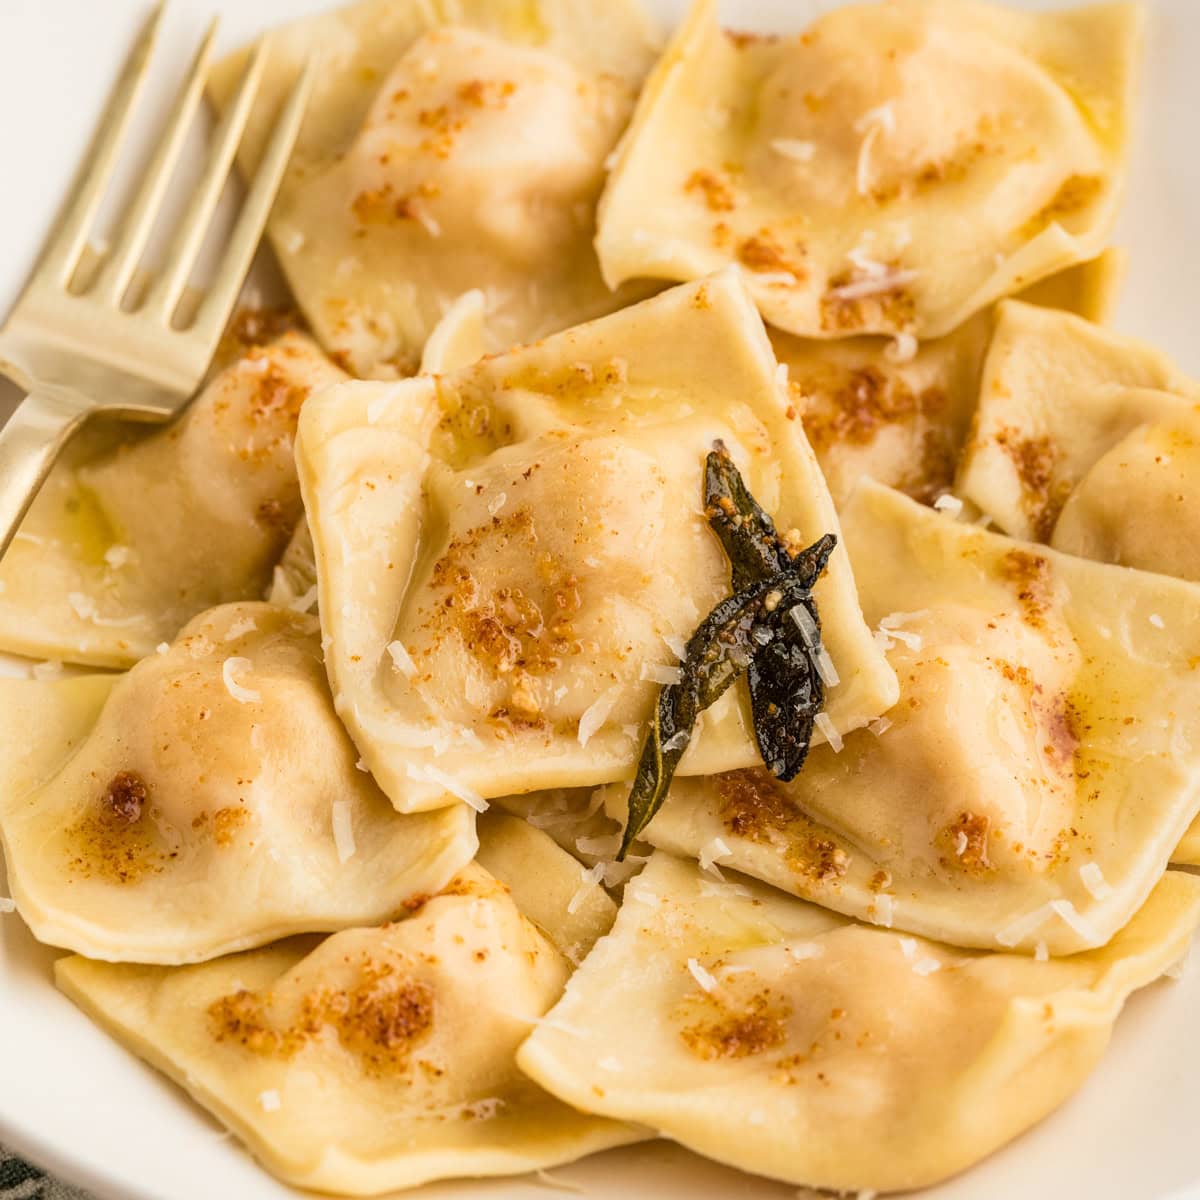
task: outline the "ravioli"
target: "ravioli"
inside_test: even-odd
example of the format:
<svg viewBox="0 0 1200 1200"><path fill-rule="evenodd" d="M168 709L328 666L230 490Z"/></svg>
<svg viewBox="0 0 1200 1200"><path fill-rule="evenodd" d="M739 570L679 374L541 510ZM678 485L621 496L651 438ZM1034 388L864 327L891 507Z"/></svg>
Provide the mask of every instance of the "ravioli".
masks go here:
<svg viewBox="0 0 1200 1200"><path fill-rule="evenodd" d="M800 338L773 330L769 333L778 360L788 367L790 393L837 505L843 504L864 474L928 504L950 489L977 404L984 358L993 332L995 308L978 314L944 337L922 343L864 337L828 341ZM1028 302L1073 311L1094 321L1106 321L1112 312L1123 268L1123 256L1111 249L1092 261L1047 278L1021 295Z"/></svg>
<svg viewBox="0 0 1200 1200"><path fill-rule="evenodd" d="M978 416L960 466L959 490L1012 535L1046 541L1068 552L1193 579L1200 578L1200 560L1188 531L1197 528L1197 490L1189 485L1189 454L1197 426L1200 383L1186 376L1165 354L1146 344L1069 316L1011 303L1000 307L995 336L986 360Z"/></svg>
<svg viewBox="0 0 1200 1200"><path fill-rule="evenodd" d="M470 813L459 807L411 817L399 816L356 761L357 755L333 712L314 618L259 603L224 606L195 619L168 650L152 655L124 676L85 676L52 683L0 680L0 828L12 894L38 940L107 960L172 964L197 961L299 932L332 930L389 918L415 897L436 892L472 857L477 844Z"/></svg>
<svg viewBox="0 0 1200 1200"><path fill-rule="evenodd" d="M906 1190L931 1185L972 1165L1048 1114L1078 1087L1102 1055L1127 995L1153 982L1184 955L1200 915L1200 880L1169 871L1129 925L1104 949L1043 963L1018 955L972 952L862 926L754 883L715 886L689 865L660 852L628 891L615 928L569 982L565 996L519 1051L518 1063L537 1083L582 1110L642 1123L712 1159L788 1182L852 1192Z"/></svg>
<svg viewBox="0 0 1200 1200"><path fill-rule="evenodd" d="M573 788L534 792L497 798L493 804L545 834L562 850L589 869L590 874L607 888L618 888L639 871L646 861L650 846L636 839L625 858L618 863L615 858L622 841L622 822L604 811L605 788Z"/></svg>
<svg viewBox="0 0 1200 1200"><path fill-rule="evenodd" d="M237 1134L268 1169L292 1185L343 1194L374 1195L446 1177L502 1175L533 1171L646 1136L632 1126L579 1112L550 1096L516 1070L515 1049L558 998L571 971L566 961L521 913L505 886L471 865L445 889L398 923L337 933L318 944L303 938L196 966L170 968L101 964L73 956L56 962L56 982L71 998L136 1053L172 1077Z"/></svg>
<svg viewBox="0 0 1200 1200"><path fill-rule="evenodd" d="M691 280L734 262L743 269L763 317L782 330L809 337L908 333L925 339L944 336L987 305L1101 251L1111 232L1122 187L1141 20L1137 7L1117 4L1032 14L966 0L919 0L853 5L827 14L802 34L778 39L721 31L714 0L698 0L647 82L601 201L596 244L604 277L613 287L632 278Z"/></svg>
<svg viewBox="0 0 1200 1200"><path fill-rule="evenodd" d="M254 121L243 144L243 166L252 171L269 134L271 115L306 57L316 49L324 56L309 110L267 230L285 273L315 333L334 358L360 377L411 375L425 340L449 303L462 293L480 287L487 297L490 350L540 336L626 304L635 292L612 293L602 282L592 246L596 202L603 185L606 159L620 135L656 48L645 18L632 0L427 0L370 0L302 21L275 32ZM217 66L210 85L219 107L229 101L245 63L244 51Z"/></svg>
<svg viewBox="0 0 1200 1200"><path fill-rule="evenodd" d="M466 293L453 303L431 333L422 351L420 368L422 374L436 374L471 364L484 354L484 297L478 290ZM301 517L285 551L274 569L272 584L267 599L272 603L306 612L316 606L317 582L314 546L306 517Z"/></svg>
<svg viewBox="0 0 1200 1200"><path fill-rule="evenodd" d="M703 515L703 462L715 438L725 440L752 490L780 527L807 544L838 529L836 514L803 431L786 416L787 400L762 324L736 274L727 273L668 292L609 317L447 375L388 384L353 383L325 391L302 415L297 457L315 548L328 667L340 713L379 783L402 812L555 787L581 786L630 777L659 682L675 676L681 643L729 588L729 566ZM865 724L895 701L897 683L862 619L846 554L839 547L816 590L825 643L841 680L828 694L828 719L838 731ZM698 775L758 761L740 689L731 689L707 712L680 770Z"/></svg>
<svg viewBox="0 0 1200 1200"><path fill-rule="evenodd" d="M965 946L1067 954L1106 944L1143 903L1200 807L1200 588L1170 578L1092 563L956 522L866 480L841 516L866 616L892 645L887 655L901 682L900 701L873 729L850 734L839 751L819 746L794 782L780 785L760 769L676 782L663 809L642 835L659 848L717 861L850 916ZM612 812L620 814L623 799L611 795Z"/></svg>
<svg viewBox="0 0 1200 1200"><path fill-rule="evenodd" d="M213 379L176 423L128 442L129 426L84 429L51 474L0 564L0 650L97 666L128 667L174 637L188 620L218 603L262 598L302 509L293 456L293 439L301 403L315 390L346 378L307 337L291 332L266 347L255 347Z"/></svg>
<svg viewBox="0 0 1200 1200"><path fill-rule="evenodd" d="M480 848L475 861L509 888L520 911L543 931L557 950L575 966L585 958L598 939L610 931L618 909L602 886L546 834L516 817L493 811L479 817Z"/></svg>

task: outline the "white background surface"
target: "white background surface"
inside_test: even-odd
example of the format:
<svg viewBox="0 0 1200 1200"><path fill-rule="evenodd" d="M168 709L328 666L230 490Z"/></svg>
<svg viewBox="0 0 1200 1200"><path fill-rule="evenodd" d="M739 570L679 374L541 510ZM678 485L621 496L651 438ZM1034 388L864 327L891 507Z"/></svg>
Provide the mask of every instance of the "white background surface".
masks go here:
<svg viewBox="0 0 1200 1200"><path fill-rule="evenodd" d="M0 917L0 1138L108 1200L214 1200L279 1200L297 1195L268 1177L187 1097L108 1039L51 987L48 968L55 954L36 945L15 916ZM965 1177L923 1195L938 1200L1075 1200L1174 1200L1200 1196L1197 1120L1200 1116L1200 971L1179 982L1159 984L1131 1000L1105 1062L1078 1095L1049 1120ZM0 315L15 298L86 145L95 115L148 5L142 0L0 0ZM1200 0L1147 0L1150 23L1142 117L1129 197L1118 240L1133 256L1117 327L1153 339L1200 375ZM795 1189L725 1171L661 1142L602 1155L552 1173L602 1200L621 1198L795 1197ZM224 10L220 47L229 49L272 22L326 6L321 0L173 0L138 134L143 147L213 9ZM809 16L835 3L812 0L741 0L723 4L726 19L741 27L798 28ZM548 1183L522 1179L436 1185L408 1195L441 1200L546 1200ZM665 22L678 17L684 0L646 0ZM0 416L16 394L0 380ZM136 149L125 176L136 175Z"/></svg>

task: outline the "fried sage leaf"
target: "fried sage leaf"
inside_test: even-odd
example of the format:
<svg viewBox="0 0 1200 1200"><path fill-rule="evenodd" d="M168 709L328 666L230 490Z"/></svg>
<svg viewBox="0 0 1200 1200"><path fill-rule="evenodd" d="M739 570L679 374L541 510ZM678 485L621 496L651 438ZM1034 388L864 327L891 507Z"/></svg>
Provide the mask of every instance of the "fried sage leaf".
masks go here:
<svg viewBox="0 0 1200 1200"><path fill-rule="evenodd" d="M799 602L802 608L772 613L757 638L761 647L749 667L748 678L755 735L762 759L773 775L786 783L799 773L807 756L814 722L824 703L824 686L813 664L821 651L819 614L810 596ZM734 590L779 571L804 579L810 590L824 570L837 542L829 533L808 548L793 552L778 534L772 520L751 495L724 444L718 441L705 462L705 512L730 561Z"/></svg>
<svg viewBox="0 0 1200 1200"><path fill-rule="evenodd" d="M794 548L778 534L773 521L752 496L723 443L716 442L705 463L705 512L730 561L734 594L716 606L688 641L679 682L661 688L628 800L628 816L618 861L662 805L677 766L689 746L697 718L743 673L747 671L756 741L765 764L778 779L790 780L802 769L816 718L824 704L824 687L815 661L821 652L819 614L810 592L837 544L829 533L805 549Z"/></svg>
<svg viewBox="0 0 1200 1200"><path fill-rule="evenodd" d="M768 619L778 612L785 613L808 596L809 588L802 578L780 573L757 582L719 603L700 625L687 643L679 682L662 687L652 717L651 726L643 745L628 802L628 818L617 860L622 861L627 850L661 806L679 762L690 743L697 716L716 701L740 675L747 671L763 647L761 640Z"/></svg>

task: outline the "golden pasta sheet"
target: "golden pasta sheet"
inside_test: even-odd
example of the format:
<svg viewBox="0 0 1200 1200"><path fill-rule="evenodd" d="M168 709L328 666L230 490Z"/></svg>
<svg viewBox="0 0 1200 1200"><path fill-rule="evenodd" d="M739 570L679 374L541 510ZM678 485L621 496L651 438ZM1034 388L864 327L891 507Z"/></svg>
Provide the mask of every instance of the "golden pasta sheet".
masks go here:
<svg viewBox="0 0 1200 1200"><path fill-rule="evenodd" d="M177 1081L234 1132L269 1170L292 1185L340 1194L373 1195L448 1177L520 1174L646 1137L628 1124L582 1113L552 1097L517 1070L513 1053L559 997L571 970L566 960L521 912L505 885L473 865L395 924L342 931L321 942L300 938L196 966L171 968L102 964L74 956L57 961L58 986L131 1049Z"/></svg>
<svg viewBox="0 0 1200 1200"><path fill-rule="evenodd" d="M769 331L777 359L788 367L790 393L837 505L846 501L858 479L866 475L928 504L952 488L960 454L970 429L979 395L983 362L993 333L996 306L975 315L943 338L922 342L908 335L901 338L856 337L833 340L801 338L775 330ZM1090 261L1047 278L1021 295L1028 302L1071 311L1100 322L1109 319L1123 270L1123 255L1111 250Z"/></svg>
<svg viewBox="0 0 1200 1200"><path fill-rule="evenodd" d="M51 473L0 564L0 650L90 665L128 667L171 638L195 615L222 602L262 599L272 579L272 570L302 513L292 445L301 405L312 392L346 378L306 336L290 333L266 346L252 348L213 379L175 423L151 433L132 435L129 426L83 430Z"/></svg>
<svg viewBox="0 0 1200 1200"><path fill-rule="evenodd" d="M38 939L101 959L171 964L196 961L300 932L331 930L389 918L414 897L439 890L473 855L477 844L471 813L456 807L416 816L400 816L357 762L357 754L335 715L322 665L316 619L260 603L223 606L193 620L175 642L122 676L84 676L52 682L0 680L0 828L11 889L19 910Z"/></svg>
<svg viewBox="0 0 1200 1200"><path fill-rule="evenodd" d="M549 788L582 786L630 777L659 685L678 676L682 645L717 601L729 595L729 565L702 512L704 459L716 439L725 440L752 490L782 530L804 545L839 529L827 488L788 399L759 317L737 275L725 273L535 344L446 375L394 383L354 383L328 390L304 412L297 457L315 546L328 665L340 714L381 785L402 811ZM847 556L839 547L815 590L826 645L841 680L829 693L828 716L838 731L864 725L895 701L896 681L862 618ZM688 775L745 766L757 760L741 688L732 688L709 710L680 767Z"/></svg>
<svg viewBox="0 0 1200 1200"><path fill-rule="evenodd" d="M476 287L486 293L491 350L548 333L621 305L634 293L614 294L603 284L591 242L607 157L624 128L656 45L645 18L633 0L368 0L302 20L275 32L255 115L244 144L243 166L253 170L269 132L273 111L312 52L323 56L310 107L269 224L269 236L296 298L325 348L354 374L378 377L412 374L424 342L451 301ZM211 89L219 107L228 103L247 59L245 50L215 68Z"/></svg>
<svg viewBox="0 0 1200 1200"><path fill-rule="evenodd" d="M1139 9L1117 4L1034 14L968 0L912 0L850 5L827 14L800 35L764 38L721 30L715 0L697 0L646 84L601 202L597 246L605 278L613 285L638 277L690 280L732 263L741 266L764 317L782 330L814 338L878 332L940 338L992 302L1102 251L1112 229L1124 177L1140 30Z"/></svg>
<svg viewBox="0 0 1200 1200"><path fill-rule="evenodd" d="M866 481L841 516L864 607L900 680L900 700L881 720L833 745L815 748L797 779L782 785L760 769L674 783L670 797L643 836L659 847L735 868L852 917L961 945L1065 954L1105 944L1129 921L1156 883L1200 806L1200 587L1166 577L1089 562L963 524ZM621 814L625 798L613 791L610 811Z"/></svg>
<svg viewBox="0 0 1200 1200"><path fill-rule="evenodd" d="M517 1054L520 1067L551 1092L584 1111L642 1123L712 1159L789 1182L845 1191L902 1191L931 1185L974 1164L1049 1113L1079 1086L1100 1058L1127 995L1155 980L1184 955L1200 915L1200 880L1169 871L1128 926L1106 948L1043 963L1018 955L973 952L863 926L750 881L715 883L692 866L660 852L629 888L615 927L569 982L565 996Z"/></svg>

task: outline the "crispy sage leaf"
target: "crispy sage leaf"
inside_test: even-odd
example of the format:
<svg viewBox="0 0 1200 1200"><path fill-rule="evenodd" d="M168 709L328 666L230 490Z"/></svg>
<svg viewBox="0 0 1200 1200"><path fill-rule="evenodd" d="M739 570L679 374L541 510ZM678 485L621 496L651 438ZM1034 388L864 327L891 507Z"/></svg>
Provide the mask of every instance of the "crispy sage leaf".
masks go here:
<svg viewBox="0 0 1200 1200"><path fill-rule="evenodd" d="M719 603L700 625L687 644L679 682L662 687L652 717L651 726L643 745L628 802L628 818L617 860L622 861L627 850L661 806L679 762L688 747L698 714L713 704L739 676L748 670L762 646L754 636L768 617L785 613L808 596L809 588L802 578L780 573L755 583Z"/></svg>
<svg viewBox="0 0 1200 1200"><path fill-rule="evenodd" d="M690 742L697 718L745 671L748 679L756 741L765 764L782 781L793 779L805 763L815 719L824 704L824 688L815 662L821 651L819 614L810 592L835 549L837 538L829 533L807 548L793 550L778 534L773 521L751 495L724 444L717 440L705 463L705 513L730 561L734 594L714 608L687 643L680 682L661 688L629 796L627 822L617 859L622 861L629 847L662 805L677 767Z"/></svg>

